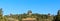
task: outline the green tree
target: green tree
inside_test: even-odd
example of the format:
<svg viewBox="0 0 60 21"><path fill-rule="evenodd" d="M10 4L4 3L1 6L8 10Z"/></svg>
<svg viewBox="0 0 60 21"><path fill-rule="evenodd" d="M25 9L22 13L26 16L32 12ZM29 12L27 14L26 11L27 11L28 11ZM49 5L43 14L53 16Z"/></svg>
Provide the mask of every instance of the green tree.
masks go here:
<svg viewBox="0 0 60 21"><path fill-rule="evenodd" d="M59 9L55 20L56 21L60 21L60 11Z"/></svg>

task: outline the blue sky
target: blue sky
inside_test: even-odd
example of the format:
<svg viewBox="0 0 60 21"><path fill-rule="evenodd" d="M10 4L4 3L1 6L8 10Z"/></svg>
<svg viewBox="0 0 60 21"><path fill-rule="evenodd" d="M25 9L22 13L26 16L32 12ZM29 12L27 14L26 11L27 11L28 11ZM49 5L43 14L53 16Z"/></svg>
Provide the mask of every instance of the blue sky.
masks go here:
<svg viewBox="0 0 60 21"><path fill-rule="evenodd" d="M0 8L3 8L3 14L6 15L11 14L9 13L16 14L27 13L28 10L32 10L33 14L34 13L46 14L50 13L52 16L53 14L56 15L57 13L57 12L60 8L60 0L0 0Z"/></svg>

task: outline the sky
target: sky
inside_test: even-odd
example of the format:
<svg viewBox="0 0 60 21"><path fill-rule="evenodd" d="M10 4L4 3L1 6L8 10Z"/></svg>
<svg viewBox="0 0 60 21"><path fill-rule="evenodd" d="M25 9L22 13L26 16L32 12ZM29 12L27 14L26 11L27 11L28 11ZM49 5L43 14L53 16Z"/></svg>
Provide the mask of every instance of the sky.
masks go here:
<svg viewBox="0 0 60 21"><path fill-rule="evenodd" d="M32 10L33 14L34 13L46 14L50 13L52 15L57 15L57 11L60 10L60 0L0 0L0 8L4 9L3 10L3 14L5 15L9 15L10 13L14 14L18 14L27 13L28 10Z"/></svg>

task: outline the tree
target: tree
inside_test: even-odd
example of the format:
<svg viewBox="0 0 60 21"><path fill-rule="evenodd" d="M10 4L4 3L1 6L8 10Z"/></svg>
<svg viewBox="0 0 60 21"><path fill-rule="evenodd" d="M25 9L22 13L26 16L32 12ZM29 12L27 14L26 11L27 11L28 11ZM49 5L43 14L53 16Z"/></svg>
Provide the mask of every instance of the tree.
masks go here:
<svg viewBox="0 0 60 21"><path fill-rule="evenodd" d="M55 20L56 21L60 21L60 11L59 9Z"/></svg>

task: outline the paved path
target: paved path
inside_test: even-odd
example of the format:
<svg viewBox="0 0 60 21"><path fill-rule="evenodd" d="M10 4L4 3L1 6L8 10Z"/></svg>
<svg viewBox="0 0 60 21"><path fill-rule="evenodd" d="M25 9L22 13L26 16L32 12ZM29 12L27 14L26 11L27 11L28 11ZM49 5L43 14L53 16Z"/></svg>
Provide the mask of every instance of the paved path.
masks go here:
<svg viewBox="0 0 60 21"><path fill-rule="evenodd" d="M8 18L9 21L19 21L16 19L12 18Z"/></svg>

